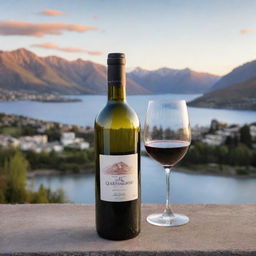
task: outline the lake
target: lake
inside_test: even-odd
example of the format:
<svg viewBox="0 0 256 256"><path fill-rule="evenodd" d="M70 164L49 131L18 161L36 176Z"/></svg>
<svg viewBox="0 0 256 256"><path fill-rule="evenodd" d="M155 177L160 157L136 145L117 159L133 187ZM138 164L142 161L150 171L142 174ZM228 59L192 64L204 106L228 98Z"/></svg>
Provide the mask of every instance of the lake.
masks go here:
<svg viewBox="0 0 256 256"><path fill-rule="evenodd" d="M179 173L174 172L172 175L172 201L175 203L256 203L256 179L250 178L219 177L215 176ZM12 102L0 102L0 112L23 115L48 121L53 121L71 124L92 126L96 115L105 104L106 100L106 96L92 95L85 95L81 96L73 96L82 100L81 102L63 103L48 103L24 101ZM69 200L78 203L94 203L94 179L93 175L82 175L48 176L35 177L34 183L36 189L42 184L54 190L59 188L63 188ZM142 201L145 203L163 203L165 195L165 185L164 172L160 166L149 158L142 157ZM191 125L202 125L209 126L212 119L216 119L223 122L240 124L256 122L256 111L225 110L221 109L193 108L190 106L189 111ZM201 95L188 95L166 94L164 95L140 95L128 96L128 102L136 111L142 123L144 118L148 101L154 99L184 99L188 102Z"/></svg>
<svg viewBox="0 0 256 256"><path fill-rule="evenodd" d="M93 126L95 117L100 110L106 103L106 96L100 95L83 95L81 96L71 96L81 99L81 102L59 103L46 103L30 101L4 102L0 102L0 112L12 114L17 114L48 121L54 121L69 124L73 124L85 126ZM239 124L250 123L256 121L256 111L234 110L199 108L190 107L189 109L190 121L192 126L197 124L202 125L209 126L212 119L214 119L231 124L235 123ZM143 124L148 101L154 99L185 99L187 102L201 95L193 95L165 94L163 95L135 95L127 97L129 104L134 108Z"/></svg>
<svg viewBox="0 0 256 256"><path fill-rule="evenodd" d="M173 172L171 175L171 201L174 203L208 203L227 204L256 203L256 178L225 177L208 175L192 174ZM34 189L38 189L41 184L54 191L59 188L63 189L68 199L75 203L94 203L94 174L71 174L69 175L37 176L30 180L30 184L33 184ZM143 156L141 164L142 168L141 172L142 190L142 203L164 203L165 197L165 176L163 168L159 164L147 157Z"/></svg>

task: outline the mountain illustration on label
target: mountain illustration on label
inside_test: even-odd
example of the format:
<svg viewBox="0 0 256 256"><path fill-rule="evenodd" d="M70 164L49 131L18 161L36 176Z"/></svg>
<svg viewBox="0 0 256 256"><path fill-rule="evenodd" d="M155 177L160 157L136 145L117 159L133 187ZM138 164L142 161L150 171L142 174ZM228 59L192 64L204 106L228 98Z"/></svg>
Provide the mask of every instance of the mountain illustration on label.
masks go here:
<svg viewBox="0 0 256 256"><path fill-rule="evenodd" d="M115 175L126 174L132 174L132 168L128 165L125 163L121 161L122 162L119 162L107 167L103 170L105 174Z"/></svg>

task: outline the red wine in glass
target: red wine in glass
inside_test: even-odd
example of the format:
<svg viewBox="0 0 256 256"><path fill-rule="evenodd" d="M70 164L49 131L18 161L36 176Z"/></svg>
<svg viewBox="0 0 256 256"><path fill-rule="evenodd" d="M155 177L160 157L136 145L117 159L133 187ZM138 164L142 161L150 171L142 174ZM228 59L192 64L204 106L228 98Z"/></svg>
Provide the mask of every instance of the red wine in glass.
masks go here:
<svg viewBox="0 0 256 256"><path fill-rule="evenodd" d="M165 167L171 167L178 163L184 156L186 153L188 149L190 144L188 141L176 140L152 140L154 141L150 141L145 144L145 147L149 155Z"/></svg>
<svg viewBox="0 0 256 256"><path fill-rule="evenodd" d="M191 133L188 112L185 100L175 100L167 99L165 100L157 100L149 101L144 126L144 141L146 150L150 157L160 163L164 167L166 179L166 199L165 208L162 213L154 213L147 216L147 221L151 224L159 226L178 226L183 225L189 222L189 218L187 216L173 212L170 206L170 174L173 167L184 157L188 150L191 140Z"/></svg>

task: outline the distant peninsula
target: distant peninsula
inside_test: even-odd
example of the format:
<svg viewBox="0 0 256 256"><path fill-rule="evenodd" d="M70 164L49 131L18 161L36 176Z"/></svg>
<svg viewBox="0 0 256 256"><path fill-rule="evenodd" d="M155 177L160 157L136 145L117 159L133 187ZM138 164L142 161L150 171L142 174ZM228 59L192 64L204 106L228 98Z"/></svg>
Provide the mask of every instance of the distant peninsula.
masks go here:
<svg viewBox="0 0 256 256"><path fill-rule="evenodd" d="M28 101L48 102L57 103L76 102L80 102L81 100L82 99L65 97L57 94L47 93L41 93L22 91L7 90L3 89L0 88L0 102L7 101L23 101L30 100Z"/></svg>
<svg viewBox="0 0 256 256"><path fill-rule="evenodd" d="M189 103L189 106L198 107L214 108L225 109L250 110L256 110L256 77L247 81L243 82L221 89L208 93L196 99Z"/></svg>

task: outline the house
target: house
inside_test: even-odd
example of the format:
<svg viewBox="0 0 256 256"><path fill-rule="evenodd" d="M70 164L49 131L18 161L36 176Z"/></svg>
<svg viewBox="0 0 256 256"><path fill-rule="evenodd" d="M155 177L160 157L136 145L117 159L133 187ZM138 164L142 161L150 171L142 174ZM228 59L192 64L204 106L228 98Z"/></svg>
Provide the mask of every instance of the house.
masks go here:
<svg viewBox="0 0 256 256"><path fill-rule="evenodd" d="M206 134L209 130L209 128L207 127L197 125L193 127L192 126L191 131L192 137L194 141L198 141L202 140L202 139L205 133Z"/></svg>
<svg viewBox="0 0 256 256"><path fill-rule="evenodd" d="M20 145L20 141L17 139L11 136L7 135L8 136L4 135L0 135L0 146L5 147L18 147Z"/></svg>
<svg viewBox="0 0 256 256"><path fill-rule="evenodd" d="M62 145L66 146L75 142L75 133L73 132L65 132L61 134L61 141Z"/></svg>
<svg viewBox="0 0 256 256"><path fill-rule="evenodd" d="M90 145L88 142L82 141L80 142L76 142L72 144L69 144L67 147L69 148L82 150L87 149L89 149Z"/></svg>
<svg viewBox="0 0 256 256"><path fill-rule="evenodd" d="M81 149L79 150L88 149L90 146L91 145L82 138L77 138L75 137L75 133L71 132L63 132L61 136L61 144L65 147L76 149Z"/></svg>
<svg viewBox="0 0 256 256"><path fill-rule="evenodd" d="M252 124L254 125L250 125L250 133L252 137L256 138L256 124Z"/></svg>
<svg viewBox="0 0 256 256"><path fill-rule="evenodd" d="M207 134L203 140L202 141L207 144L209 145L216 146L223 144L225 140L225 137L221 135L215 134Z"/></svg>

